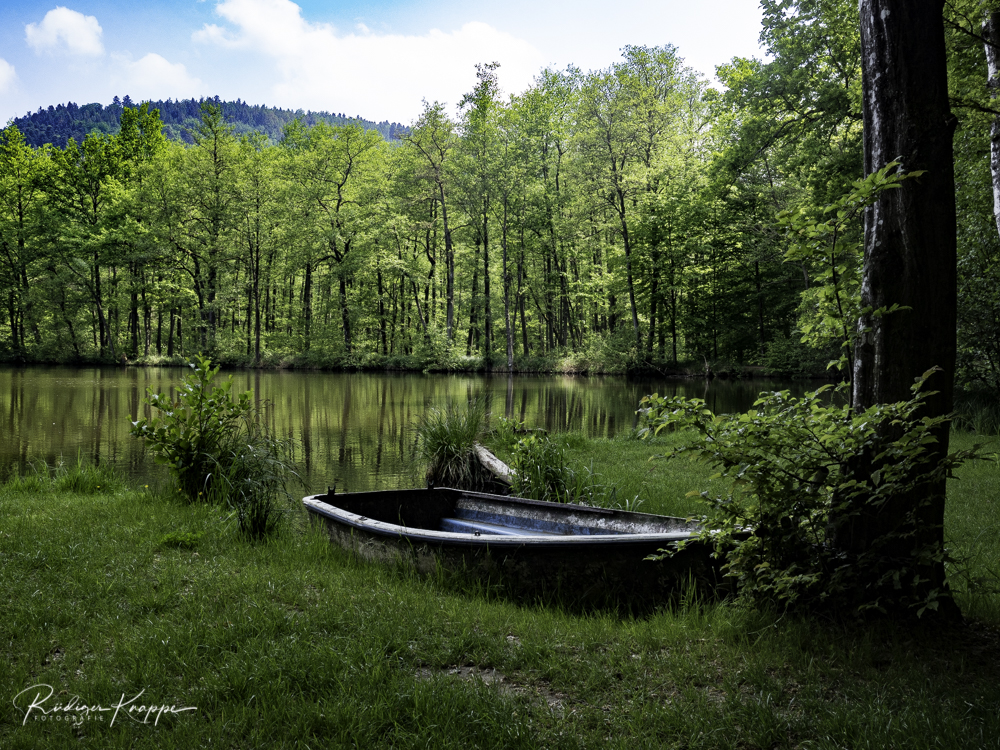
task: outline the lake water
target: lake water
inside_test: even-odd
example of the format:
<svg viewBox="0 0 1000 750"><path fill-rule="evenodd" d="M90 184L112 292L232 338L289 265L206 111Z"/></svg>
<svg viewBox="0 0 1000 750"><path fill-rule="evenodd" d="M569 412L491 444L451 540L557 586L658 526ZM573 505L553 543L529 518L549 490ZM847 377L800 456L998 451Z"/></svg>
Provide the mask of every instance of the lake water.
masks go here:
<svg viewBox="0 0 1000 750"><path fill-rule="evenodd" d="M295 458L309 492L318 492L335 483L343 490L389 489L420 483L420 470L413 462L414 424L427 408L463 402L476 395L489 397L493 415L504 415L553 432L578 429L590 436L612 437L635 427L638 400L650 393L704 398L715 412L746 411L761 390L789 389L800 394L812 384L768 381L705 381L615 377L430 375L411 373L335 373L287 371L232 371L219 377L233 376L233 392L253 390L258 400L269 404L267 413L276 434L295 440ZM189 371L185 368L142 368L0 367L0 474L29 470L33 463L112 462L134 478L162 476L140 441L129 436L130 420L142 409L147 389L170 392Z"/></svg>

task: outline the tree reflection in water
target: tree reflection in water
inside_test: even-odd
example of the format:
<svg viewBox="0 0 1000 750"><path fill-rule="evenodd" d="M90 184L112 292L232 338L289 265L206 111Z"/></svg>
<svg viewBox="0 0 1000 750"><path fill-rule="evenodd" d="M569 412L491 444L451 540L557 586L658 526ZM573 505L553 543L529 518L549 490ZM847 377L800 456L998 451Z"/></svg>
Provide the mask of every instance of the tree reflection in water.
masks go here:
<svg viewBox="0 0 1000 750"><path fill-rule="evenodd" d="M320 491L333 484L348 490L386 489L419 484L422 472L413 464L414 424L425 408L464 401L481 394L489 399L491 411L554 432L576 429L590 436L612 437L635 427L637 403L647 393L702 397L714 411L747 410L761 389L789 388L800 394L810 383L785 384L761 381L705 381L612 377L439 375L408 373L341 373L239 370L221 374L233 376L235 390L253 389L258 400L269 404L267 415L276 434L295 439L295 457L308 491ZM183 368L138 368L0 367L0 472L29 471L33 462L113 462L134 478L155 478L159 472L138 441L129 436L130 420L143 406L146 390L169 391L177 386L186 372Z"/></svg>

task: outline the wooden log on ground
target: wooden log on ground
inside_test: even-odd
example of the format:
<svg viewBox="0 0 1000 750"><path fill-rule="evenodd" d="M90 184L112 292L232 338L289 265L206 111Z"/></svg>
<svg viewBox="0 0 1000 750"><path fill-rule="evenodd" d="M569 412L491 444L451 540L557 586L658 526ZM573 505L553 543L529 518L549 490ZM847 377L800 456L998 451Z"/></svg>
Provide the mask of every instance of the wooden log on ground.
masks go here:
<svg viewBox="0 0 1000 750"><path fill-rule="evenodd" d="M486 448L480 444L476 443L473 448L482 466L487 469L496 480L510 486L512 483L514 472L509 466L499 459Z"/></svg>

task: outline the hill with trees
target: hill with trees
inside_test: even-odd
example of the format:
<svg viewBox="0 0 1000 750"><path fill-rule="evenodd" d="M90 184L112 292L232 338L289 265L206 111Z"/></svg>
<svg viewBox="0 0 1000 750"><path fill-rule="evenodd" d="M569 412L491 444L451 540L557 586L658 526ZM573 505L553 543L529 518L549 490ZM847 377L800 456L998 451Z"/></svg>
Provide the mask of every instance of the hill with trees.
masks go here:
<svg viewBox="0 0 1000 750"><path fill-rule="evenodd" d="M159 110L164 135L169 139L190 144L194 142L191 134L200 122L202 104L208 102L217 106L236 137L258 131L274 142L280 141L285 126L297 119L308 127L321 123L335 126L357 123L365 129L379 132L385 140L391 141L408 130L402 124L388 121L376 122L339 113L292 110L249 104L238 99L234 102L224 101L217 96L207 99L196 99L148 101L149 108ZM111 104L105 106L98 103L79 105L73 102L49 106L12 120L9 124L17 127L27 144L36 148L48 144L64 149L70 137L81 144L89 133L115 135L119 132L122 109L137 106L127 94L122 100L116 96Z"/></svg>

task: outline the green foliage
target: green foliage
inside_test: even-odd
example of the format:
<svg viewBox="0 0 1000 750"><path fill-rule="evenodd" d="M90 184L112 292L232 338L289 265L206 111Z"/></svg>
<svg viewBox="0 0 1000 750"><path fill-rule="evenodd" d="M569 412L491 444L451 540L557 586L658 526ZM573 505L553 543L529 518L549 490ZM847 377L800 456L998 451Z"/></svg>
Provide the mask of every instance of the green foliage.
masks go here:
<svg viewBox="0 0 1000 750"><path fill-rule="evenodd" d="M590 334L585 341L582 369L605 373L625 373L638 368L642 359L636 343L634 334L628 327L621 325L614 331L604 334Z"/></svg>
<svg viewBox="0 0 1000 750"><path fill-rule="evenodd" d="M62 149L70 137L80 142L94 130L106 135L116 135L123 126L119 124L136 106L127 95L121 103L116 96L114 102L105 106L95 103L79 106L73 103L61 104L16 118L12 122L23 131L31 144L37 147L50 143ZM407 130L399 123L367 121L363 119L348 117L344 113L308 112L254 105L239 101L222 101L217 98L207 100L220 108L226 118L233 123L236 135L261 135L274 144L297 128L319 124L338 125L358 123L368 130L378 130L387 141ZM200 107L206 100L168 100L142 102L139 107L147 107L162 119L165 135L174 140L191 143L191 129L196 126Z"/></svg>
<svg viewBox="0 0 1000 750"><path fill-rule="evenodd" d="M767 343L761 362L769 375L797 378L806 378L821 375L836 352L829 349L818 351L802 341L801 333L796 331L790 336L777 336Z"/></svg>
<svg viewBox="0 0 1000 750"><path fill-rule="evenodd" d="M776 258L729 230L735 212L717 211L708 176L713 141L707 84L685 66L676 48L628 46L621 61L594 73L544 71L535 88L508 100L499 95L495 65L487 64L457 123L440 103L430 103L408 136L396 142L343 117L325 125L310 114L289 125L280 144L275 143L272 111L215 101L78 108L104 131L57 148L33 148L11 127L17 160L0 163L0 234L10 238L7 254L0 253L0 289L12 319L0 329L0 358L146 363L207 352L215 361L239 366L376 367L381 365L436 370L535 369L559 358L572 370L623 372L703 355L744 361L753 340L787 328L797 290L774 277L791 275ZM751 259L764 261L751 279L766 314L760 323L743 311ZM51 179L25 181L12 172L29 162ZM245 136L248 116L272 133L271 139ZM188 146L172 140L184 130ZM739 227L760 224L756 215Z"/></svg>
<svg viewBox="0 0 1000 750"><path fill-rule="evenodd" d="M141 417L132 422L131 434L143 440L153 453L156 461L166 466L188 501L207 500L219 455L231 435L245 430L255 415L249 391L232 398L232 379L216 383L219 367L212 368L209 358L199 357L188 366L194 371L182 381L176 400L171 400L168 395L150 390L146 402L158 415L147 419Z"/></svg>
<svg viewBox="0 0 1000 750"><path fill-rule="evenodd" d="M904 180L921 176L923 171L904 172L895 160L864 178L854 182L850 191L822 209L821 216L832 215L824 219L817 216L814 210L783 211L778 214L778 224L788 229L791 245L785 254L785 261L809 267L812 274L811 284L802 294L800 325L802 333L802 341L817 349L827 349L833 344L842 348L841 358L829 364L853 373L853 348L858 332L856 322L865 311L860 307L860 292L862 253L859 219L866 208L874 204L885 191L899 188ZM901 309L897 304L876 313L883 314Z"/></svg>
<svg viewBox="0 0 1000 750"><path fill-rule="evenodd" d="M956 428L980 435L1000 435L1000 405L997 392L993 389L980 388L962 389L957 390L955 394L955 423Z"/></svg>
<svg viewBox="0 0 1000 750"><path fill-rule="evenodd" d="M426 480L436 485L472 490L481 490L489 487L491 476L481 465L474 451L475 446L485 432L487 414L486 401L475 397L463 409L452 405L445 409L430 408L421 416L416 426L417 446L417 458L426 464Z"/></svg>
<svg viewBox="0 0 1000 750"><path fill-rule="evenodd" d="M491 445L499 449L506 451L512 451L517 444L519 439L518 434L525 430L524 423L515 419L501 416L496 419L495 424L490 431L490 437Z"/></svg>
<svg viewBox="0 0 1000 750"><path fill-rule="evenodd" d="M512 485L512 493L517 496L546 501L583 503L605 507L623 507L617 501L617 490L602 485L591 466L576 470L568 464L566 453L567 446L562 442L543 435L531 435L518 441L513 451L512 467L514 474ZM634 501L628 505L631 510L639 505Z"/></svg>
<svg viewBox="0 0 1000 750"><path fill-rule="evenodd" d="M467 359L464 355L464 347L455 341L449 342L447 338L447 332L443 329L434 327L428 330L426 334L414 348L413 358L421 364L424 371L451 371L469 369Z"/></svg>
<svg viewBox="0 0 1000 750"><path fill-rule="evenodd" d="M767 62L739 57L719 68L718 76L727 88L721 100L734 108L733 136L721 151L722 164L751 178L763 176L770 187L777 182L778 195L804 191L811 203L821 205L840 193L862 170L861 106L862 102L860 39L857 2L850 0L762 0L761 41L771 59Z"/></svg>
<svg viewBox="0 0 1000 750"><path fill-rule="evenodd" d="M726 92L713 91L673 47L625 46L622 58L597 71L545 70L523 95L501 97L495 65L483 65L459 117L431 101L410 132L397 140L398 126L210 100L60 107L16 121L0 135L0 292L5 301L0 336L0 359L15 361L131 362L185 361L198 351L233 366L439 370L550 369L621 373L687 362L767 362L777 372L811 371L782 340L797 329L821 344L824 355L850 338L858 278L860 221L822 206L853 210L841 198L861 172L861 87L857 3L850 0L764 0L762 38L770 61L736 59L718 70ZM960 381L998 380L997 249L980 240L995 233L991 210L988 147L993 93L986 83L979 0L947 3L954 29L950 80L961 123L956 133L960 267ZM790 234L772 221L776 211L804 208L802 233L791 230L795 260L784 258ZM90 123L64 143L68 123Z"/></svg>
<svg viewBox="0 0 1000 750"><path fill-rule="evenodd" d="M258 409L251 403L252 391L245 392L235 397L231 394L232 379L216 383L218 371L206 357L200 357L190 365L193 370L183 381L176 400L150 390L146 403L159 415L133 420L131 434L143 440L153 453L156 461L165 465L178 486L178 491L188 500L227 505L233 508L240 531L253 538L261 538L275 531L282 513L276 502L281 498L290 499L286 487L290 478L296 476L293 468L285 459L288 443L272 436Z"/></svg>
<svg viewBox="0 0 1000 750"><path fill-rule="evenodd" d="M957 380L966 390L979 394L995 403L1000 402L1000 296L1000 247L995 223L984 218L964 230L959 236L960 250L958 269L960 280L957 292L959 326L958 327Z"/></svg>
<svg viewBox="0 0 1000 750"><path fill-rule="evenodd" d="M872 407L862 412L824 403L829 385L797 400L785 392L762 393L753 410L741 415L714 416L699 399L647 397L642 400L644 435L653 435L667 428L690 427L701 433L697 440L674 449L668 456L687 454L721 468L720 476L734 483L726 496L702 495L710 508L702 538L714 544L741 595L752 601L792 608L845 610L857 612L902 605L918 613L937 608L941 591L920 595L921 572L933 561L945 559L945 549L926 547L917 542L922 506L932 501L932 487L962 462L978 456L978 446L938 456L935 433L949 418L920 416L921 405L931 393L921 390L929 372L916 382L910 401ZM876 513L901 495L915 499L892 529L864 550L850 552L837 544L838 532L867 514ZM859 477L855 467L863 455L873 456L871 476ZM901 540L912 551L904 557L895 553Z"/></svg>
<svg viewBox="0 0 1000 750"><path fill-rule="evenodd" d="M955 409L964 416L969 406L976 414L987 401L1000 402L1000 241L994 212L993 176L989 157L991 137L997 106L997 87L989 78L985 48L995 40L996 28L989 32L983 23L997 5L979 0L950 0L945 5L945 24L949 47L948 72L949 91L953 110L959 121L954 140L958 259L957 311L958 315L958 357L955 381L975 397L962 399Z"/></svg>

